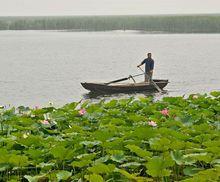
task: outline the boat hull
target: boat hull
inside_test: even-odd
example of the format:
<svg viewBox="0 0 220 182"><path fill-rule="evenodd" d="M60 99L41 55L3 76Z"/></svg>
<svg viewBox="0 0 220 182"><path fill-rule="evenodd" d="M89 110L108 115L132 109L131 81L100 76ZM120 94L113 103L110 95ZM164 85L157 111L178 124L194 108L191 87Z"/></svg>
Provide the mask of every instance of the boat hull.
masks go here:
<svg viewBox="0 0 220 182"><path fill-rule="evenodd" d="M157 90L153 84L149 84L144 82L140 83L119 84L113 84L107 85L104 83L89 83L85 82L80 84L86 89L92 92L99 93L123 93L140 92L152 92L157 91ZM158 86L161 90L162 89L168 84L168 80L154 80L154 81Z"/></svg>

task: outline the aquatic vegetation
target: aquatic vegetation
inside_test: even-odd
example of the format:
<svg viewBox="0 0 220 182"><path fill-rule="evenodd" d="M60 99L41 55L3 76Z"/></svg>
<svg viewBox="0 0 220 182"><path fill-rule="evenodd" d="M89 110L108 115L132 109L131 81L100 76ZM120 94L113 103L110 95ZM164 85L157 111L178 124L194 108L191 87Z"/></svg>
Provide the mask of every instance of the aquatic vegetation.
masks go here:
<svg viewBox="0 0 220 182"><path fill-rule="evenodd" d="M157 33L220 33L220 14L211 14L209 15L153 15L130 15L98 16L65 16L33 17L0 17L0 30L59 30L82 31L97 31L126 30L133 30L150 32Z"/></svg>
<svg viewBox="0 0 220 182"><path fill-rule="evenodd" d="M112 181L135 181L139 182L150 181L182 181L186 182L205 181L220 181L220 92L211 92L210 94L200 95L198 93L196 98L192 94L188 98L178 97L166 97L156 102L152 97L122 99L118 100L102 101L98 103L92 103L88 102L67 104L60 108L51 107L33 109L21 106L16 109L12 108L8 109L4 108L0 108L0 181L24 181L35 182L58 181L88 181L93 182Z"/></svg>

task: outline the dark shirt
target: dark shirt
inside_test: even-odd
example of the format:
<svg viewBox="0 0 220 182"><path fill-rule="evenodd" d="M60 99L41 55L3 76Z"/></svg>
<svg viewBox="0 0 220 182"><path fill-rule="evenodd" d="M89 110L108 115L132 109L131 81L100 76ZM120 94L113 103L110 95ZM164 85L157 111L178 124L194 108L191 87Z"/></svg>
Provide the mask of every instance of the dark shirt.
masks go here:
<svg viewBox="0 0 220 182"><path fill-rule="evenodd" d="M147 58L143 60L141 64L145 64L145 72L147 73L154 69L154 60L151 58Z"/></svg>

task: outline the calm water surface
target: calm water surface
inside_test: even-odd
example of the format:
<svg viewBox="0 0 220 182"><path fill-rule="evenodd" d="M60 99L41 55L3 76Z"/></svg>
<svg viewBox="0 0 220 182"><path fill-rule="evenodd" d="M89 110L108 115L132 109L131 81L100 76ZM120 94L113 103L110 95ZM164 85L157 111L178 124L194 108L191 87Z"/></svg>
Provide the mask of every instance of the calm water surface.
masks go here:
<svg viewBox="0 0 220 182"><path fill-rule="evenodd" d="M144 58L146 52L152 52L155 60L155 69L154 78L169 79L170 83L166 88L168 95L181 95L193 93L202 93L220 89L220 34L141 34L129 32L105 32L101 33L69 32L21 31L0 31L0 86L1 90L0 95L0 104L23 105L44 105L51 101L57 105L61 105L73 101L77 101L81 98L86 97L88 92L81 87L80 82L87 81L108 81L134 74L141 73L136 67ZM127 95L121 94L115 96L124 97Z"/></svg>

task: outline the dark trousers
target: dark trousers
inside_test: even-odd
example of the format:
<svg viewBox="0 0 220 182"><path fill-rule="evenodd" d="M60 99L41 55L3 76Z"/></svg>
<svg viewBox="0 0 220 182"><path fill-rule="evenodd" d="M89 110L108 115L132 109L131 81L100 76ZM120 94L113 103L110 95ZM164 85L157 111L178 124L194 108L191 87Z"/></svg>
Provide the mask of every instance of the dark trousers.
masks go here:
<svg viewBox="0 0 220 182"><path fill-rule="evenodd" d="M153 74L151 72L147 72L145 75L145 82L150 82L152 79Z"/></svg>

